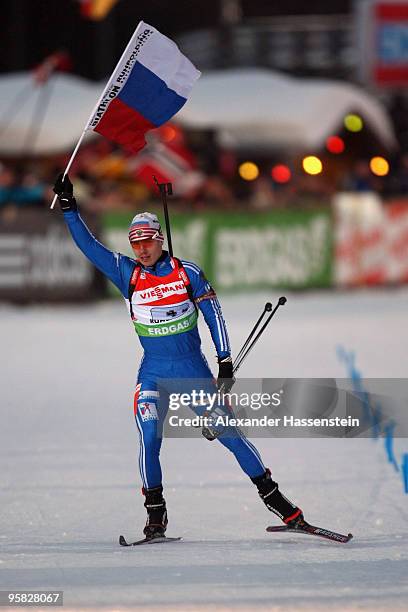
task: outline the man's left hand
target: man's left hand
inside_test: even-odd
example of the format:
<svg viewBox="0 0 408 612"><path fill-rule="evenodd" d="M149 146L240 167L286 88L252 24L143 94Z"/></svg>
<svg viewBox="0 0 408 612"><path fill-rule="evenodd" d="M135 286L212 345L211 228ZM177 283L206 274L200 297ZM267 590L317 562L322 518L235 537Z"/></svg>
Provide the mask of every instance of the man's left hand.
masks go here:
<svg viewBox="0 0 408 612"><path fill-rule="evenodd" d="M230 356L225 358L219 357L218 360L219 368L217 382L217 388L220 389L222 385L224 392L228 393L231 389L235 381L233 373L233 368L232 359Z"/></svg>
<svg viewBox="0 0 408 612"><path fill-rule="evenodd" d="M67 174L66 175L60 174L57 179L54 186L53 191L57 194L59 203L62 211L65 212L73 211L77 210L77 206L75 198L73 194L73 186Z"/></svg>

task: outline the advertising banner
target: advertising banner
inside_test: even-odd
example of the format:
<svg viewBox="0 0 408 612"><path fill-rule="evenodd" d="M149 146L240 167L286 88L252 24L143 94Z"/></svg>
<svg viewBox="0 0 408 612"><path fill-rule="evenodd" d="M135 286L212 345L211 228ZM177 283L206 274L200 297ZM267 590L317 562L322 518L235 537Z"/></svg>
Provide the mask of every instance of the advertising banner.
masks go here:
<svg viewBox="0 0 408 612"><path fill-rule="evenodd" d="M408 283L408 200L396 200L383 203L375 193L344 193L336 195L334 203L336 213L335 234L335 257L334 274L335 284L339 286L353 286Z"/></svg>
<svg viewBox="0 0 408 612"><path fill-rule="evenodd" d="M88 261L75 245L60 215L51 214L47 211L21 211L15 218L7 220L3 217L0 221L0 299L18 302L45 301L72 301L98 298L106 292L104 279ZM94 217L85 216L87 222L94 233L98 234L98 226Z"/></svg>
<svg viewBox="0 0 408 612"><path fill-rule="evenodd" d="M408 85L408 0L363 0L356 3L358 18L357 23L359 36L361 77L368 83L383 87L402 87Z"/></svg>
<svg viewBox="0 0 408 612"><path fill-rule="evenodd" d="M218 291L242 291L250 289L288 288L299 289L330 286L332 278L332 223L330 211L289 211L283 210L266 213L230 213L172 214L171 219L174 254L180 258L193 261L203 268L208 278ZM111 249L132 255L127 236L130 214L106 214L103 221L105 240Z"/></svg>

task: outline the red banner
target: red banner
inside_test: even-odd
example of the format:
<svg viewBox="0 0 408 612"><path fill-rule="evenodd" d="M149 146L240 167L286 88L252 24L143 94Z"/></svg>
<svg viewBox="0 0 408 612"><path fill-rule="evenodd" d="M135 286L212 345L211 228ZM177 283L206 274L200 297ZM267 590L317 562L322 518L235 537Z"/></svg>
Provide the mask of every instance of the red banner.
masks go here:
<svg viewBox="0 0 408 612"><path fill-rule="evenodd" d="M338 194L335 204L336 215L335 234L335 284L342 286L359 286L366 285L399 284L408 282L408 200L397 200L383 204L375 194L349 194Z"/></svg>
<svg viewBox="0 0 408 612"><path fill-rule="evenodd" d="M408 83L408 0L368 0L360 4L359 35L363 74L366 80L378 86L391 87L405 87Z"/></svg>

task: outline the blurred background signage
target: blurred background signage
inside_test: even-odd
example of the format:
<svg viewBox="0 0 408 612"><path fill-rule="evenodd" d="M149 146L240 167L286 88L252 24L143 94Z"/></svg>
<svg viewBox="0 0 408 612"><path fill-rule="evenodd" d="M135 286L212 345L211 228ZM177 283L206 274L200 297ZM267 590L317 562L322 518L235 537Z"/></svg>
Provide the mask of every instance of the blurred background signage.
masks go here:
<svg viewBox="0 0 408 612"><path fill-rule="evenodd" d="M404 0L365 0L357 3L358 25L357 35L359 35L361 64L361 77L368 83L380 87L405 87L408 83L408 3Z"/></svg>
<svg viewBox="0 0 408 612"><path fill-rule="evenodd" d="M56 301L75 302L100 297L104 294L105 283L103 277L81 254L66 231L66 227L59 215L51 215L45 211L25 211L19 213L18 217L0 218L0 299L24 303L35 301ZM99 233L95 217L86 215L87 222L92 226L94 233Z"/></svg>
<svg viewBox="0 0 408 612"><path fill-rule="evenodd" d="M44 0L8 0L3 3L2 36L4 48L0 64L0 299L15 300L98 298L109 293L72 242L58 211L48 212L54 179L65 165L91 111L138 21L142 18L173 39L202 73L187 104L170 122L148 133L148 145L136 156L94 133L88 134L70 170L80 208L104 243L130 255L127 234L128 221L139 211L161 209L152 176L174 184L171 211L177 255L201 264L217 290L232 292L275 288L312 289L316 287L394 286L408 281L408 0L316 0L310 3L294 0L279 5L268 0L197 0L181 3L178 11L164 0L59 0L58 4ZM251 233L251 247L244 238L244 227ZM249 274L254 258L258 263L255 274Z"/></svg>

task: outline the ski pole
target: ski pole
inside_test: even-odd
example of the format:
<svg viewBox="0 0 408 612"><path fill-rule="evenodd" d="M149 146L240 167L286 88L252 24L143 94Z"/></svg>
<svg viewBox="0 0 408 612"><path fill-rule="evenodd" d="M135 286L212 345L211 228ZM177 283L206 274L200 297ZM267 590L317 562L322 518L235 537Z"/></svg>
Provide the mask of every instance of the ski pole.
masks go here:
<svg viewBox="0 0 408 612"><path fill-rule="evenodd" d="M172 183L159 183L156 177L154 175L153 178L159 190L162 197L162 201L163 205L165 219L168 249L170 257L174 256L173 255L172 242L171 238L170 223L168 211L167 200L167 195L171 196L173 192L172 191Z"/></svg>
<svg viewBox="0 0 408 612"><path fill-rule="evenodd" d="M278 303L273 310L271 302L267 302L262 313L239 352L233 364L233 374L235 374L242 364L244 360L259 338L280 306L285 304L287 300L285 296L279 297ZM266 312L270 312L271 313L254 339L251 344L250 342L254 335ZM222 393L225 386L223 382L218 390Z"/></svg>
<svg viewBox="0 0 408 612"><path fill-rule="evenodd" d="M277 305L272 311L272 304L268 302L265 305L264 310L255 325L238 354L233 365L233 374L235 374L253 347L260 337L279 307L285 304L287 300L285 296L279 298ZM202 435L210 441L212 441L221 435L225 427L220 431L213 427L209 426L204 426L202 429ZM269 316L259 331L255 338L251 341L266 312L270 312ZM218 390L222 394L224 393L225 383L223 382ZM235 383L235 377L232 382Z"/></svg>
<svg viewBox="0 0 408 612"><path fill-rule="evenodd" d="M287 301L286 297L282 296L279 299L277 304L270 314L261 328L258 333L252 341L252 343L248 345L248 339L244 344L244 346L241 350L234 364L233 369L234 375L242 364L244 360L247 356L266 328L272 318L280 306L283 306ZM260 320L261 320L265 312L271 309L265 309L268 305L266 303L264 312ZM249 336L253 336L254 329ZM246 351L243 350L246 344ZM258 326L258 322L256 326Z"/></svg>
<svg viewBox="0 0 408 612"><path fill-rule="evenodd" d="M266 312L270 312L272 309L272 305L269 301L265 305L264 309L256 323L240 350L237 356L235 361L238 362L248 345L254 335Z"/></svg>

